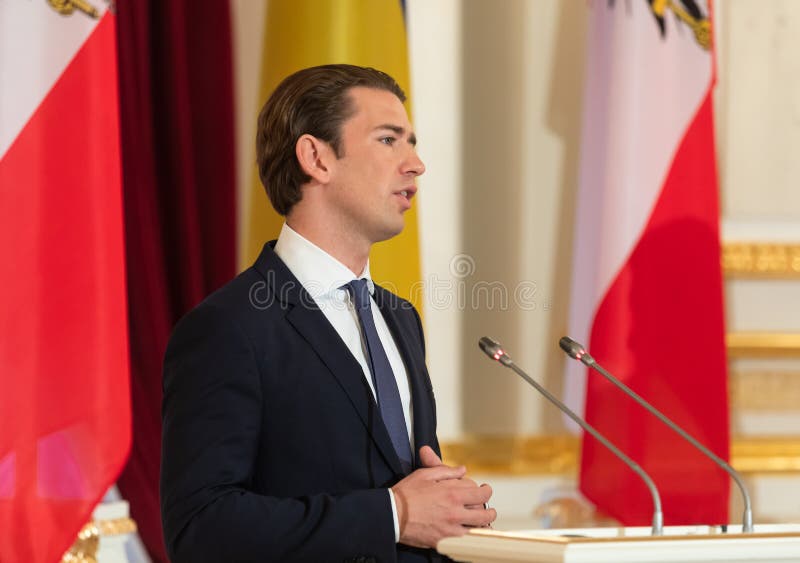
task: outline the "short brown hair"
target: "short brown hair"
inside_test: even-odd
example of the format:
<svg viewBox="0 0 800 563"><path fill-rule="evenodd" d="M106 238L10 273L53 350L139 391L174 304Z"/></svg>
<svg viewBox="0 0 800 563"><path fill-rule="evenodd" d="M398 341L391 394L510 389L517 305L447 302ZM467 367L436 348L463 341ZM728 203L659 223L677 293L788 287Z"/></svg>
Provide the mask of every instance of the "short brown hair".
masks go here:
<svg viewBox="0 0 800 563"><path fill-rule="evenodd" d="M356 111L348 91L354 87L364 87L384 90L394 93L403 103L406 98L404 92L393 78L384 72L372 68L341 64L335 64L307 68L290 75L280 83L264 105L259 115L256 139L257 162L261 181L274 208L280 215L286 215L302 196L300 187L311 179L300 167L295 152L296 141L304 134L309 134L330 144L338 159L340 155L341 125Z"/></svg>

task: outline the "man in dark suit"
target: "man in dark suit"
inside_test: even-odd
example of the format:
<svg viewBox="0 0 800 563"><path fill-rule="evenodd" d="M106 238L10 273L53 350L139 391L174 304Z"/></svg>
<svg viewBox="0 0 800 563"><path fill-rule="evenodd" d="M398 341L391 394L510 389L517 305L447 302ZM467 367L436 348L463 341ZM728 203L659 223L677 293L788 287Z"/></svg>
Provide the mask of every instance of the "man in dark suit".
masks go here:
<svg viewBox="0 0 800 563"><path fill-rule="evenodd" d="M161 494L164 535L173 561L438 561L434 548L441 538L465 533L468 527L489 525L497 514L485 506L492 489L465 478L465 468L443 465L439 456L434 395L424 361L424 340L419 316L410 303L373 284L368 274L370 246L399 234L424 167L416 152L414 134L402 103L405 94L391 77L376 70L341 64L305 69L285 79L268 100L259 117L257 148L260 175L274 208L287 218L277 242L268 243L256 263L189 313L175 328L165 357Z"/></svg>

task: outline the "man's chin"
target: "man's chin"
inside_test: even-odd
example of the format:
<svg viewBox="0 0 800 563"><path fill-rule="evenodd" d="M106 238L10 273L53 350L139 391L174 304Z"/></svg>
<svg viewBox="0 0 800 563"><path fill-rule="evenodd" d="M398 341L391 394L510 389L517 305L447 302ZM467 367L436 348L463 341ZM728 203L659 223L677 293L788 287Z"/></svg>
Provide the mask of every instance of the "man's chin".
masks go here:
<svg viewBox="0 0 800 563"><path fill-rule="evenodd" d="M405 223L404 218L398 224L392 225L387 225L377 233L373 240L374 243L382 242L393 238L401 234L405 227Z"/></svg>

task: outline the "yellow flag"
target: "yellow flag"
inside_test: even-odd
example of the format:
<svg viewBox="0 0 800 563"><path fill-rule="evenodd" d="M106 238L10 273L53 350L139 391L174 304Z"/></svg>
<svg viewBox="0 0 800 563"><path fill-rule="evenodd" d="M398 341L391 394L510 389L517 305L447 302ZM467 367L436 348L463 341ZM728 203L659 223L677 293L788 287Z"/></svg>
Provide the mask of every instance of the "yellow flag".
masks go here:
<svg viewBox="0 0 800 563"><path fill-rule="evenodd" d="M300 69L317 65L342 63L373 67L390 74L409 96L410 90L406 36L401 0L269 0L266 12L260 100L262 104L282 79ZM423 298L419 290L420 272L416 204L405 215L405 230L399 236L374 246L370 259L371 274L377 283L420 305ZM244 268L253 263L266 241L277 238L283 218L274 211L256 174L249 208ZM405 107L410 112L408 100Z"/></svg>

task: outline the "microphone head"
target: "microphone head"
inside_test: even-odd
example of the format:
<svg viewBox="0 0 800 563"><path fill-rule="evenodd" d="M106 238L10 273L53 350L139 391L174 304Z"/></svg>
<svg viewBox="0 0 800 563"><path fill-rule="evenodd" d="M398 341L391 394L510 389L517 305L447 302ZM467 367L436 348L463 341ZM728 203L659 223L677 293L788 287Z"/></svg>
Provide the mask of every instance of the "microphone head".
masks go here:
<svg viewBox="0 0 800 563"><path fill-rule="evenodd" d="M500 344L491 338L485 336L479 339L479 347L485 354L494 360L498 361L504 365L509 366L512 362L511 358L505 353Z"/></svg>
<svg viewBox="0 0 800 563"><path fill-rule="evenodd" d="M572 358L581 361L588 355L583 346L566 335L559 340L559 345L564 352Z"/></svg>

